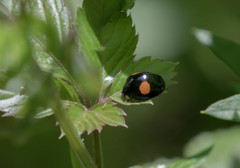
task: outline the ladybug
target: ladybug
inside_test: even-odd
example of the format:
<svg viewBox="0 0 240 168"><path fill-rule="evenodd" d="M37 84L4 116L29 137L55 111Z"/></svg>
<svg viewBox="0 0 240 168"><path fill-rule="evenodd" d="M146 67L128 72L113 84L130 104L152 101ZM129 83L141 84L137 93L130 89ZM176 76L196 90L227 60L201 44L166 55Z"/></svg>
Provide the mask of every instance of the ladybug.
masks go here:
<svg viewBox="0 0 240 168"><path fill-rule="evenodd" d="M141 101L150 99L157 96L163 92L165 88L165 83L161 76L153 73L147 72L137 72L139 73L135 73L128 77L122 91L123 96L124 100L131 100L129 99L141 100Z"/></svg>

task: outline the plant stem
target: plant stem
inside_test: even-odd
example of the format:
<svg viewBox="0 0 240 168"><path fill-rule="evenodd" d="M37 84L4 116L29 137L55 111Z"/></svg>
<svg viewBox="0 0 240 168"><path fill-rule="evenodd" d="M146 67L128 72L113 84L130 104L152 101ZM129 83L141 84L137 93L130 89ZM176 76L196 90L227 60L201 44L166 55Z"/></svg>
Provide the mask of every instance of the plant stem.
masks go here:
<svg viewBox="0 0 240 168"><path fill-rule="evenodd" d="M73 150L71 146L68 148L70 148L70 152L72 165L72 168L84 168L86 167L82 165L82 164L76 155L76 154Z"/></svg>
<svg viewBox="0 0 240 168"><path fill-rule="evenodd" d="M84 168L96 168L96 167L89 153L82 142L80 137L78 135L68 117L64 111L62 110L60 100L55 100L57 101L52 102L51 107L53 110L55 114L57 120L65 134L70 144L76 155L81 162Z"/></svg>
<svg viewBox="0 0 240 168"><path fill-rule="evenodd" d="M97 167L98 168L102 168L104 167L103 164L104 166L103 161L103 156L102 149L101 140L99 132L95 131L93 133L94 152L95 160L95 164Z"/></svg>

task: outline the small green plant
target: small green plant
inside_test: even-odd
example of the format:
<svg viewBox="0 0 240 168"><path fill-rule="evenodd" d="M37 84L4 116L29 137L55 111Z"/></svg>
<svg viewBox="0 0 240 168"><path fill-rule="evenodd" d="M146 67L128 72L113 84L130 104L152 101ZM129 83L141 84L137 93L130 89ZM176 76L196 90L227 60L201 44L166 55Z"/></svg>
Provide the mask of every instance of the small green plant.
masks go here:
<svg viewBox="0 0 240 168"><path fill-rule="evenodd" d="M157 58L153 60L149 57L144 57L138 60L134 59L134 53L138 40L134 25L129 10L135 5L133 0L84 0L82 6L75 14L71 9L68 1L60 0L51 1L45 0L30 0L26 1L10 0L0 1L0 68L0 111L4 113L3 116L10 116L22 118L42 118L54 114L62 133L60 137L66 136L71 147L72 164L74 168L103 168L103 158L101 148L100 133L105 125L127 127L124 117L126 113L116 105L120 104L127 105L133 105L152 104L152 100L127 102L122 99L121 91L128 76L136 72L141 72L145 71L160 74L166 82L166 88L176 83L171 80L176 74L174 70L177 63L167 62ZM181 167L188 168L199 164L211 150L207 150L194 157L172 162L168 165L163 163L153 163L146 167L165 167L174 168ZM85 132L94 134L94 159L81 141L81 134ZM21 78L21 88L15 88L16 92L5 90L7 81Z"/></svg>

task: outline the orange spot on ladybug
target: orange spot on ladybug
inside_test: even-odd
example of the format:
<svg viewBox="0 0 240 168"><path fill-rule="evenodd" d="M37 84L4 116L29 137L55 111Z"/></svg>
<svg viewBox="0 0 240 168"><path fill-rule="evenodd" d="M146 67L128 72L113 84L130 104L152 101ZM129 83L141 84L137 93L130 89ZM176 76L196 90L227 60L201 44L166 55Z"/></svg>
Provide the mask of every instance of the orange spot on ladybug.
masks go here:
<svg viewBox="0 0 240 168"><path fill-rule="evenodd" d="M137 73L133 73L132 75L136 75L142 72L135 72Z"/></svg>
<svg viewBox="0 0 240 168"><path fill-rule="evenodd" d="M146 95L150 93L151 88L150 84L146 81L145 81L141 83L139 87L139 89L142 95Z"/></svg>

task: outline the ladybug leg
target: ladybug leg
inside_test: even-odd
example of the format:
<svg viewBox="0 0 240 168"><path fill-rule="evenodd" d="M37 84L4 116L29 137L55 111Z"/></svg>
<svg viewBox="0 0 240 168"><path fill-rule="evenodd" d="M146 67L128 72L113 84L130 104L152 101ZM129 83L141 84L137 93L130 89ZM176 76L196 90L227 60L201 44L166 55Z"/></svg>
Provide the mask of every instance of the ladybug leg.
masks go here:
<svg viewBox="0 0 240 168"><path fill-rule="evenodd" d="M129 96L125 95L123 95L122 98L124 101L129 102L131 99Z"/></svg>
<svg viewBox="0 0 240 168"><path fill-rule="evenodd" d="M132 101L132 98L128 96L126 96L126 101L128 102Z"/></svg>

